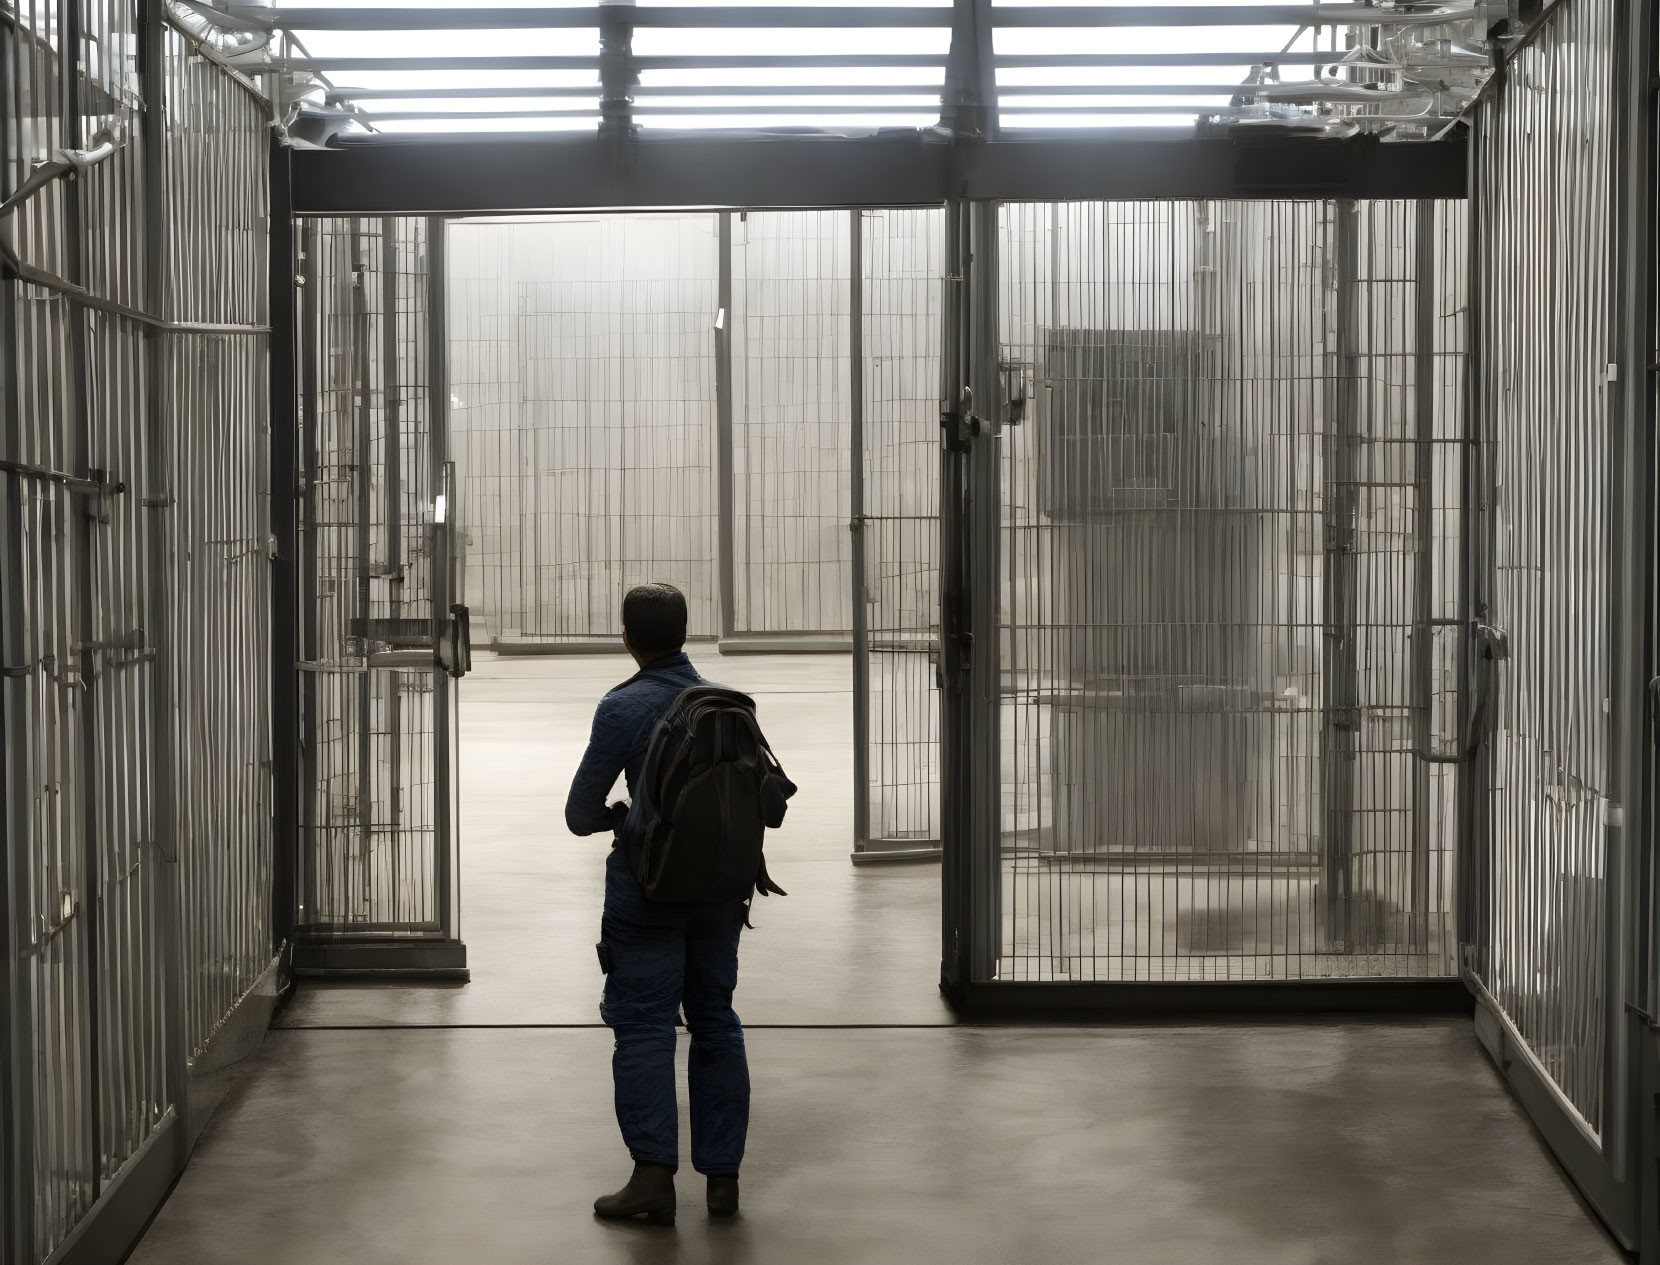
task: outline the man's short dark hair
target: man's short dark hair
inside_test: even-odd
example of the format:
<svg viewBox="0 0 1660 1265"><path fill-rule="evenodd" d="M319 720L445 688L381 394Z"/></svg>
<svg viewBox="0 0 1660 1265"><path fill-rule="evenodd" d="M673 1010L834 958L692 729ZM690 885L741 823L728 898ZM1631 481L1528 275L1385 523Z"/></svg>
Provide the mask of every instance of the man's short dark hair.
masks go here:
<svg viewBox="0 0 1660 1265"><path fill-rule="evenodd" d="M646 654L677 651L682 648L686 637L687 619L687 605L684 595L675 586L665 583L652 583L632 588L624 597L622 611L623 623L631 648Z"/></svg>

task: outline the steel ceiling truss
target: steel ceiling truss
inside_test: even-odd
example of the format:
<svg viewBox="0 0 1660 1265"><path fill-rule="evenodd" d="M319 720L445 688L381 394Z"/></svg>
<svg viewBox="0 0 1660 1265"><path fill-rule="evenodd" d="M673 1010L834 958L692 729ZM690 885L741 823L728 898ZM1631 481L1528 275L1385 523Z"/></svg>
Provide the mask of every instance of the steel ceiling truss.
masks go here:
<svg viewBox="0 0 1660 1265"><path fill-rule="evenodd" d="M1508 19L1519 0L1452 0L1429 7L1395 0L1385 4L1051 5L993 7L988 0L956 0L949 5L674 6L612 2L564 7L373 8L186 3L179 6L238 41L234 61L248 70L282 72L291 111L322 131L478 119L484 133L504 122L596 120L602 133L626 132L658 122L771 114L845 130L869 130L858 118L926 117L939 102L939 126L957 134L994 138L1003 118L1014 126L1035 116L1061 121L1161 115L1193 118L1201 130L1291 127L1333 137L1367 131L1416 140L1437 137L1458 117L1492 69L1489 32ZM949 52L662 55L634 51L635 32L870 31L879 46L882 32L950 31ZM310 55L303 41L320 35L479 32L570 32L574 43L598 36L589 55ZM1271 46L1289 29L1296 33L1282 47L1238 52L1137 50L1131 34L1124 52L995 52L996 32L1191 31L1262 27ZM419 87L354 86L330 77L389 72L592 72L592 80L550 87L461 87L438 93ZM664 71L782 72L764 81L705 84L693 89L648 80ZM899 71L899 84L803 84L799 71L829 69ZM1169 68L1170 82L1102 83L1101 69ZM1244 67L1242 83L1192 84L1194 67ZM1024 84L999 72L1052 71L1043 84ZM499 99L498 109L470 112L445 102ZM1305 79L1281 80L1287 67L1307 68ZM402 96L404 109L377 106Z"/></svg>

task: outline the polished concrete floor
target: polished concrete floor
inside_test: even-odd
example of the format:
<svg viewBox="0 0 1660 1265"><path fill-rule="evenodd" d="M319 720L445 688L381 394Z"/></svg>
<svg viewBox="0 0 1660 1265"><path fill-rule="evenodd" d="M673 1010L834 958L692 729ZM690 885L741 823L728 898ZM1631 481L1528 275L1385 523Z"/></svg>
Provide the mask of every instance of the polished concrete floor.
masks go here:
<svg viewBox="0 0 1660 1265"><path fill-rule="evenodd" d="M700 1179L681 1171L682 1221L672 1230L596 1222L589 1203L627 1170L609 1110L608 1037L602 1029L274 1032L204 1139L191 1165L133 1259L134 1265L476 1265L740 1262L762 1265L1034 1263L1049 1265L1610 1265L1623 1259L1580 1205L1479 1052L1466 1022L1423 1024L1091 1030L969 1029L767 1030L750 1034L755 1100L741 1219L712 1225L699 1213Z"/></svg>
<svg viewBox="0 0 1660 1265"><path fill-rule="evenodd" d="M937 868L855 869L848 862L851 772L846 659L714 659L705 671L758 694L764 725L802 789L768 863L792 895L762 903L744 944L738 1008L749 1024L755 1101L740 1220L710 1225L699 1212L699 1178L681 1174L682 1220L674 1231L595 1222L589 1204L628 1168L609 1109L609 1034L597 1026L596 935L604 841L569 838L560 811L595 697L628 670L624 660L484 658L463 692L464 922L474 979L460 987L303 986L209 1128L188 1170L132 1259L138 1265L583 1263L1074 1262L1410 1265L1599 1265L1624 1259L1577 1200L1479 1049L1467 1022L1020 1029L956 1027L937 997Z"/></svg>
<svg viewBox="0 0 1660 1265"><path fill-rule="evenodd" d="M292 1025L595 1023L600 978L595 953L608 838L572 838L563 827L565 793L586 741L595 701L634 670L628 657L500 657L481 653L460 691L460 750L462 934L469 951L470 983L452 988L313 986L301 993L279 1022ZM940 945L937 865L853 868L851 670L848 656L726 657L693 646L692 655L708 677L753 693L770 742L800 788L782 830L768 834L768 869L790 895L759 901L743 949L739 1012L748 1023L948 1023L951 1019L937 992Z"/></svg>

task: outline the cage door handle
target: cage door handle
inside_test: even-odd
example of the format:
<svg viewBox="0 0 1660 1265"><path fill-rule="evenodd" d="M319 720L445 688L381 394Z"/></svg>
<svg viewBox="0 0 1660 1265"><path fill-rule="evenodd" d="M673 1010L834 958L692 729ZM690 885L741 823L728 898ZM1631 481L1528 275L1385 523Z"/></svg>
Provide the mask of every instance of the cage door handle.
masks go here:
<svg viewBox="0 0 1660 1265"><path fill-rule="evenodd" d="M471 668L470 613L466 605L457 603L450 606L450 617L440 638L437 650L439 665L453 678L458 679L465 675Z"/></svg>
<svg viewBox="0 0 1660 1265"><path fill-rule="evenodd" d="M1484 734L1491 701L1494 673L1493 665L1508 658L1508 637L1504 629L1474 622L1468 627L1471 640L1469 676L1465 684L1472 706L1454 752L1438 752L1430 750L1428 738L1428 699L1424 699L1425 714L1422 733L1414 754L1426 763L1457 764L1474 755ZM1445 619L1424 621L1419 627L1426 634L1435 627L1462 627L1464 621Z"/></svg>

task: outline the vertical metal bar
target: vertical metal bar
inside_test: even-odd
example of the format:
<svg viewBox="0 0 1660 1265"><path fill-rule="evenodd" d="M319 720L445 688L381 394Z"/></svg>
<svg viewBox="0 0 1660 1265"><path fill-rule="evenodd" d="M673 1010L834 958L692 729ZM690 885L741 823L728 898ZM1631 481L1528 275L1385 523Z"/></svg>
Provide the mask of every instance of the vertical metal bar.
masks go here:
<svg viewBox="0 0 1660 1265"><path fill-rule="evenodd" d="M963 354L964 203L954 200L947 204L941 311L941 425L939 531L941 780L940 793L942 947L941 987L954 1002L962 1003L972 974L965 927L971 904L967 882L971 819L969 778L974 712L966 690L967 648L962 639L966 594L963 573L967 460L959 437Z"/></svg>
<svg viewBox="0 0 1660 1265"><path fill-rule="evenodd" d="M866 460L864 424L863 243L863 212L856 209L848 212L849 238L850 502L849 506L851 541L850 567L853 705L854 851L863 851L870 838L870 657L866 562L865 482Z"/></svg>
<svg viewBox="0 0 1660 1265"><path fill-rule="evenodd" d="M447 500L444 522L434 522L432 550L431 615L435 635L442 636L451 612L455 530L458 514L454 479L449 477L449 424L447 278L447 220L434 215L426 220L427 262L427 341L430 474ZM445 671L436 670L433 679L434 784L436 885L441 933L446 940L458 935L458 912L453 896L455 889L454 859L459 843L456 830L458 819L457 754L453 740L457 706L454 681Z"/></svg>
<svg viewBox="0 0 1660 1265"><path fill-rule="evenodd" d="M997 322L996 205L958 202L948 207L946 321L941 373L944 384L941 498L941 748L942 903L943 917L942 988L959 1002L969 985L994 977L1000 928L999 892L1001 782L999 765L1000 679L996 593L1001 492L999 458L995 435L1000 387Z"/></svg>
<svg viewBox="0 0 1660 1265"><path fill-rule="evenodd" d="M155 887L155 925L160 938L166 1089L179 1125L174 1134L178 1163L183 1163L189 1132L188 1060L190 1053L183 995L184 953L181 924L183 874L179 861L177 686L174 676L177 632L173 617L178 582L176 533L177 501L169 378L173 336L152 326L146 337L147 379L146 408L149 524L148 534L150 643L157 650L152 667L151 768L153 825L161 867ZM148 310L164 318L169 312L167 252L167 25L165 0L143 0L138 54L143 113L145 224L145 290Z"/></svg>
<svg viewBox="0 0 1660 1265"><path fill-rule="evenodd" d="M24 603L12 596L0 600L0 668L11 669L0 676L0 825L6 843L0 857L0 944L5 956L0 966L0 1019L6 1026L0 1037L0 1178L5 1233L0 1235L0 1252L14 1262L34 1259L36 1190L35 1147L34 1003L27 976L31 959L25 957L31 797L23 786L29 728L26 721L31 678L41 667L25 662L28 633ZM7 454L23 453L17 321L18 285L6 272L0 272L0 447ZM24 493L22 476L9 474L0 508L0 595L23 593ZM19 103L17 26L0 22L0 108L13 112ZM15 128L0 126L0 197L13 193L14 155L9 151Z"/></svg>
<svg viewBox="0 0 1660 1265"><path fill-rule="evenodd" d="M1324 907L1327 948L1335 953L1354 950L1350 921L1356 770L1359 743L1357 539L1359 453L1361 426L1357 352L1359 239L1358 208L1352 200L1333 202L1335 262L1334 369L1328 425L1330 437L1325 466L1326 504L1323 605L1324 697L1323 719Z"/></svg>
<svg viewBox="0 0 1660 1265"><path fill-rule="evenodd" d="M1459 563L1461 605L1459 738L1465 757L1458 770L1458 937L1461 969L1484 975L1483 953L1490 942L1490 860L1492 843L1489 795L1493 746L1484 736L1471 734L1482 705L1474 672L1479 666L1474 634L1476 622L1487 622L1493 581L1489 476L1484 463L1485 395L1482 384L1483 321L1487 300L1482 223L1484 152L1490 142L1482 111L1474 111L1470 119L1470 165L1466 207L1468 312L1464 377L1464 410L1460 473L1461 499Z"/></svg>
<svg viewBox="0 0 1660 1265"><path fill-rule="evenodd" d="M314 223L307 223L300 229L300 417L303 427L303 448L300 454L300 518L296 548L299 556L299 658L312 663L320 657L317 599L317 578L319 541L316 514L317 453L320 434L318 377L320 280L318 264L319 234ZM318 683L314 673L298 672L300 765L299 890L296 902L296 927L303 927L314 913L317 894L316 860L319 841L318 800Z"/></svg>
<svg viewBox="0 0 1660 1265"><path fill-rule="evenodd" d="M630 137L636 131L632 116L632 89L638 78L632 51L633 17L634 0L599 0L600 36L599 78L601 87L599 136L620 139Z"/></svg>
<svg viewBox="0 0 1660 1265"><path fill-rule="evenodd" d="M97 710L98 684L93 580L94 549L92 516L76 505L70 510L72 553L78 574L74 635L84 647L78 657L81 690L78 711L83 850L78 925L84 953L85 993L80 1002L86 1033L86 1058L83 1066L86 1108L82 1130L89 1171L90 1198L96 1200L102 1191L102 1167L98 1160L102 1133L100 999L100 819L98 800L96 726L92 719ZM80 3L64 3L60 8L59 84L66 146L77 150L85 144L81 92L84 69ZM77 476L95 478L90 462L91 443L89 403L88 313L68 304L70 367L68 387L73 403L73 463ZM65 279L76 286L87 284L84 181L77 181L66 191L63 202L65 231L63 260Z"/></svg>
<svg viewBox="0 0 1660 1265"><path fill-rule="evenodd" d="M300 707L298 571L298 430L296 412L299 396L296 366L295 235L291 210L290 149L275 138L271 139L269 268L270 286L269 465L271 521L277 551L272 567L271 670L272 696L271 731L273 771L272 952L279 953L291 942L297 913L295 883L298 868L300 781Z"/></svg>
<svg viewBox="0 0 1660 1265"><path fill-rule="evenodd" d="M387 543L387 570L392 573L391 614L396 617L401 584L398 574L402 564L401 532L402 418L398 356L398 236L400 221L391 217L383 217L380 222L381 233L382 305L381 374L385 455L385 508Z"/></svg>
<svg viewBox="0 0 1660 1265"><path fill-rule="evenodd" d="M398 312L398 235L401 221L385 216L381 220L381 388L385 491L384 506L386 542L387 612L394 629L403 612L402 595L405 580L401 547L402 419ZM392 906L385 915L395 920L402 848L402 749L403 745L402 676L396 673L387 675L387 724L385 736L388 766L386 815L390 844L389 851Z"/></svg>
<svg viewBox="0 0 1660 1265"><path fill-rule="evenodd" d="M1639 1170L1631 1116L1641 1078L1644 1026L1628 1008L1648 1001L1653 930L1640 935L1641 915L1653 912L1642 892L1651 876L1653 837L1648 798L1654 775L1654 725L1650 691L1656 672L1653 638L1656 558L1654 488L1655 281L1654 126L1656 100L1656 31L1652 5L1635 0L1617 3L1613 32L1625 45L1614 57L1617 128L1614 147L1614 310L1611 314L1609 362L1615 371L1610 398L1613 428L1612 545L1609 624L1612 640L1610 802L1620 807L1606 830L1605 934L1606 970L1603 1147L1615 1174L1622 1181L1655 1181L1654 1155ZM1642 1227L1642 1237L1653 1237L1654 1227Z"/></svg>
<svg viewBox="0 0 1660 1265"><path fill-rule="evenodd" d="M733 314L732 307L732 235L733 213L727 210L719 216L718 284L719 326L716 331L716 429L718 568L718 609L719 637L730 638L735 630L735 578L732 349Z"/></svg>
<svg viewBox="0 0 1660 1265"><path fill-rule="evenodd" d="M1436 207L1434 202L1423 198L1416 203L1415 229L1414 318L1414 557L1414 609L1411 647L1415 744L1421 756L1431 752L1433 699L1431 685L1435 629L1434 610L1435 507L1434 502L1436 365L1435 346L1437 315ZM1431 766L1424 758L1414 760L1412 774L1410 914L1409 948L1417 953L1427 950L1429 926L1432 812Z"/></svg>
<svg viewBox="0 0 1660 1265"><path fill-rule="evenodd" d="M365 669L358 677L357 753L358 829L363 879L362 900L372 904L372 869L374 809L373 744L373 705L375 673L367 668L368 624L372 608L373 510L371 473L373 466L373 430L371 400L374 355L370 340L371 323L368 307L369 266L364 251L362 219L352 219L351 260L354 275L352 290L352 330L356 432L357 523L354 544L357 582L355 612L363 623L359 649Z"/></svg>
<svg viewBox="0 0 1660 1265"><path fill-rule="evenodd" d="M975 714L967 791L973 797L966 888L969 899L968 964L974 983L995 978L1001 927L1001 763L1002 661L998 595L1002 509L1002 383L999 329L998 205L984 201L970 203L966 290L968 338L965 371L971 388L973 415L969 437L964 625L973 652L968 662L971 702Z"/></svg>
<svg viewBox="0 0 1660 1265"><path fill-rule="evenodd" d="M996 139L999 130L991 0L953 0L953 22L941 103L941 125L954 135L967 138Z"/></svg>

